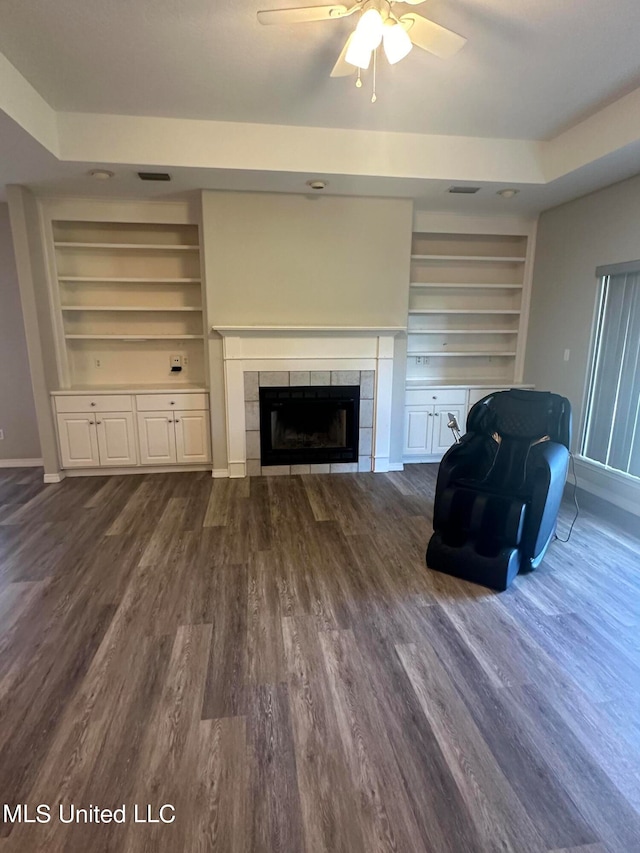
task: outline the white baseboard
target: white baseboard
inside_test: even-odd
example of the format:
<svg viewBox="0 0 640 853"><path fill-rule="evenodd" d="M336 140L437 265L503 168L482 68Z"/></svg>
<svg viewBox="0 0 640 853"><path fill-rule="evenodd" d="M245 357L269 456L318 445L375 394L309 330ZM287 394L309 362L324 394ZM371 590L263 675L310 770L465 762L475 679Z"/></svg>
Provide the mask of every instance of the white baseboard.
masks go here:
<svg viewBox="0 0 640 853"><path fill-rule="evenodd" d="M398 462L391 462L390 461L388 470L391 472L399 472L404 470L404 463L402 462L396 463Z"/></svg>
<svg viewBox="0 0 640 853"><path fill-rule="evenodd" d="M228 474L229 478L244 478L246 475L246 461L240 461L234 462L230 461L228 464Z"/></svg>
<svg viewBox="0 0 640 853"><path fill-rule="evenodd" d="M59 472L57 473L47 474L45 473L43 477L43 482L46 484L53 484L62 482L65 477L65 472Z"/></svg>
<svg viewBox="0 0 640 853"><path fill-rule="evenodd" d="M212 469L212 478L229 478L229 471L226 467L225 469Z"/></svg>
<svg viewBox="0 0 640 853"><path fill-rule="evenodd" d="M43 458L24 458L22 459L0 459L0 468L29 467L41 467L43 464Z"/></svg>
<svg viewBox="0 0 640 853"><path fill-rule="evenodd" d="M67 469L62 473L62 477L66 476L71 478L92 476L131 475L166 473L179 473L190 472L211 471L210 464L197 464L195 465L140 466L132 467L108 467L84 469Z"/></svg>

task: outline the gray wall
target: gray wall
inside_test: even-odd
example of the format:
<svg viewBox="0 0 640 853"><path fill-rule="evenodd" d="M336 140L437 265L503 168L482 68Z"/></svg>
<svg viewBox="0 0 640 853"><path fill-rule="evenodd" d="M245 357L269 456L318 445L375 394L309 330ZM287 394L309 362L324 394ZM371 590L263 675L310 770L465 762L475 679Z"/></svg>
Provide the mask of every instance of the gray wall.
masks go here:
<svg viewBox="0 0 640 853"><path fill-rule="evenodd" d="M0 442L0 460L40 458L40 448L23 321L16 267L9 220L8 204L0 203L0 427L4 432L4 440Z"/></svg>
<svg viewBox="0 0 640 853"><path fill-rule="evenodd" d="M596 266L640 259L640 176L545 212L539 220L534 267L531 308L525 369L525 381L534 383L537 388L551 390L570 398L574 410L574 449L578 447L597 291ZM564 349L570 349L569 362L563 361Z"/></svg>

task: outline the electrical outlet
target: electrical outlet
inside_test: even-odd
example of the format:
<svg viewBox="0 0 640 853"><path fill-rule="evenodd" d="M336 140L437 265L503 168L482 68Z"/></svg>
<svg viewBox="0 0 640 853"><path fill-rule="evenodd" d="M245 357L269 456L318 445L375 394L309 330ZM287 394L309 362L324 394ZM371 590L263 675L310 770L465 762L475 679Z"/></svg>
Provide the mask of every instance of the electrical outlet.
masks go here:
<svg viewBox="0 0 640 853"><path fill-rule="evenodd" d="M0 440L4 440L4 432L1 428L0 431Z"/></svg>
<svg viewBox="0 0 640 853"><path fill-rule="evenodd" d="M564 352L564 361L567 362L569 361L570 357L570 349L565 349Z"/></svg>
<svg viewBox="0 0 640 853"><path fill-rule="evenodd" d="M188 355L183 355L182 358L182 362L184 367L187 367L189 363L189 360Z"/></svg>
<svg viewBox="0 0 640 853"><path fill-rule="evenodd" d="M172 354L170 357L170 365L173 369L173 367L179 367L181 368L183 364L183 360L181 354Z"/></svg>
<svg viewBox="0 0 640 853"><path fill-rule="evenodd" d="M101 361L99 358L95 358L97 359L94 359L94 364L95 368L101 368Z"/></svg>

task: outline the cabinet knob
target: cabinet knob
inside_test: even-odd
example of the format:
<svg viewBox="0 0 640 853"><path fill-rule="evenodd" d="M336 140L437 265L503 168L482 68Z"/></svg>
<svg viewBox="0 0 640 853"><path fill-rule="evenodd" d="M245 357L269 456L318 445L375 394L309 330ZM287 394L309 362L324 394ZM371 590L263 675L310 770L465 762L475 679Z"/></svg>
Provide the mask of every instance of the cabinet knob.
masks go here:
<svg viewBox="0 0 640 853"><path fill-rule="evenodd" d="M91 402L90 405L91 407L95 407L96 405L96 403L95 402Z"/></svg>
<svg viewBox="0 0 640 853"><path fill-rule="evenodd" d="M179 421L179 419L175 419L174 423L178 423Z"/></svg>
<svg viewBox="0 0 640 853"><path fill-rule="evenodd" d="M175 405L175 401L170 401L170 405Z"/></svg>
<svg viewBox="0 0 640 853"><path fill-rule="evenodd" d="M103 422L100 421L96 421L96 424L99 425Z"/></svg>
<svg viewBox="0 0 640 853"><path fill-rule="evenodd" d="M433 395L432 398L434 400L438 399L437 398L437 395Z"/></svg>
<svg viewBox="0 0 640 853"><path fill-rule="evenodd" d="M90 420L89 425L94 425L94 423L95 422L91 421Z"/></svg>

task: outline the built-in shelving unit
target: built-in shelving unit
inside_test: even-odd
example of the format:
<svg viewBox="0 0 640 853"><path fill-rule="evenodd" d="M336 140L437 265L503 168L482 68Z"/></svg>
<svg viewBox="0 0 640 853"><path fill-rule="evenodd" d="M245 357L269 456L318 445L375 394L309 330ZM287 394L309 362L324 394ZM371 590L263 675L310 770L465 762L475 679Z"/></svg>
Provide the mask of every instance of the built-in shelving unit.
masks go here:
<svg viewBox="0 0 640 853"><path fill-rule="evenodd" d="M174 386L203 385L205 380L203 307L198 225L127 222L54 220L51 226L57 303L60 311L58 326L63 347L64 372L69 387L105 387L111 385L170 383ZM171 355L180 355L183 361L182 372L171 374Z"/></svg>
<svg viewBox="0 0 640 853"><path fill-rule="evenodd" d="M413 235L408 326L408 347L407 386L428 385L493 385L508 384L515 381L527 254L527 236L491 234L458 234L417 232Z"/></svg>

